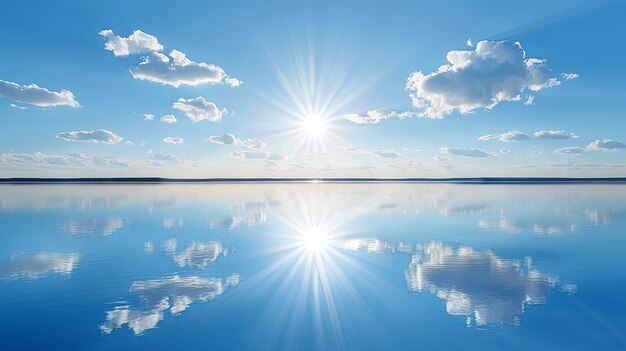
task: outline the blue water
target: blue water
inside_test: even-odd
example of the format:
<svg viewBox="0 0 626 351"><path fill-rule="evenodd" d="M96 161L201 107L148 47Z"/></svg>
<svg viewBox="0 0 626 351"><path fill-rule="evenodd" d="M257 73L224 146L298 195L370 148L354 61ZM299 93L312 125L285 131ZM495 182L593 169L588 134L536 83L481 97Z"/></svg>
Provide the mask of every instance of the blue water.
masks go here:
<svg viewBox="0 0 626 351"><path fill-rule="evenodd" d="M575 350L625 350L626 342L626 185L510 185L378 183L354 184L297 183L293 184L60 185L0 185L0 350L40 349L79 350L195 349L262 350L352 349Z"/></svg>

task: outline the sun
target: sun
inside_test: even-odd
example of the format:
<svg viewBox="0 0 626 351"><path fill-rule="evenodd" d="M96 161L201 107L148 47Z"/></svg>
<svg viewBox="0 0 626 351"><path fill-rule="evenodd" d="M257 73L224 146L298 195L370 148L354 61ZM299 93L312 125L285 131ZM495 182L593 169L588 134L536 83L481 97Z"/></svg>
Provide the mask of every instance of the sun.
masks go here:
<svg viewBox="0 0 626 351"><path fill-rule="evenodd" d="M318 115L312 114L313 115L306 116L303 121L302 126L307 135L311 137L319 137L324 135L326 131L327 125L324 118Z"/></svg>

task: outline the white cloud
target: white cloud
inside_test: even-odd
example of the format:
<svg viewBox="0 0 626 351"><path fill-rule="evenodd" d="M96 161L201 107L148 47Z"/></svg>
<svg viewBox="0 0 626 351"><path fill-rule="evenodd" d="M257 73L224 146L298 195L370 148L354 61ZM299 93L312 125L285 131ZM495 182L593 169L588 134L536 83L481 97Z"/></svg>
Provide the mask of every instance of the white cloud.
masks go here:
<svg viewBox="0 0 626 351"><path fill-rule="evenodd" d="M577 138L578 136L573 133L568 133L564 131L560 130L541 130L543 131L538 131L534 133L534 138L536 139L557 140L564 139Z"/></svg>
<svg viewBox="0 0 626 351"><path fill-rule="evenodd" d="M165 161L174 163L179 161L178 157L176 155L158 152L149 151L148 154L148 158L154 159L160 161Z"/></svg>
<svg viewBox="0 0 626 351"><path fill-rule="evenodd" d="M508 131L506 132L501 134L499 138L500 141L505 142L515 142L519 141L528 140L529 136L523 132L519 131Z"/></svg>
<svg viewBox="0 0 626 351"><path fill-rule="evenodd" d="M500 136L496 134L488 134L479 137L478 140L484 141L489 140L498 139Z"/></svg>
<svg viewBox="0 0 626 351"><path fill-rule="evenodd" d="M180 137L166 137L161 140L165 143L172 144L182 144L184 141L184 139Z"/></svg>
<svg viewBox="0 0 626 351"><path fill-rule="evenodd" d="M563 147L565 148L561 148L554 150L554 153L561 154L579 154L585 152L585 149L581 147Z"/></svg>
<svg viewBox="0 0 626 351"><path fill-rule="evenodd" d="M209 102L203 97L199 96L199 97L192 99L179 98L178 101L174 102L172 106L173 108L181 111L190 119L194 122L198 122L203 120L207 120L213 122L217 122L221 120L223 114L228 112L224 109L223 111L219 110L213 102Z"/></svg>
<svg viewBox="0 0 626 351"><path fill-rule="evenodd" d="M240 86L243 82L233 77L228 76L222 68L216 65L202 62L195 62L188 59L184 53L178 50L171 50L168 56L162 52L164 48L155 36L136 30L128 37L124 38L114 34L112 30L104 30L98 33L106 40L105 49L113 52L114 56L125 56L145 53L149 55L143 56L139 65L129 70L134 79L144 80L177 87L184 85L194 86L204 84L226 84L232 87Z"/></svg>
<svg viewBox="0 0 626 351"><path fill-rule="evenodd" d="M564 80L568 80L575 79L579 77L579 74L575 73L562 73L561 76Z"/></svg>
<svg viewBox="0 0 626 351"><path fill-rule="evenodd" d="M401 154L395 151L391 150L374 150L376 151L372 151L372 154L378 157L385 158L397 158L401 157Z"/></svg>
<svg viewBox="0 0 626 351"><path fill-rule="evenodd" d="M255 138L241 139L237 138L234 134L226 133L220 136L211 136L206 140L218 144L232 146L240 146L248 148L254 150L259 150L265 148L266 144L262 141Z"/></svg>
<svg viewBox="0 0 626 351"><path fill-rule="evenodd" d="M39 87L37 84L23 85L8 81L0 80L0 97L4 97L15 101L29 104L41 107L47 107L66 106L75 108L80 107L72 92L64 89L58 92L51 91L45 88Z"/></svg>
<svg viewBox="0 0 626 351"><path fill-rule="evenodd" d="M349 145L344 146L339 148L349 153L357 155L370 155L382 158L401 158L402 154L394 150L367 150L361 149L355 146Z"/></svg>
<svg viewBox="0 0 626 351"><path fill-rule="evenodd" d="M533 266L531 258L526 258L524 263L514 260L500 258L490 251L479 252L469 247L462 247L455 249L436 242L423 246L419 246L405 274L409 289L416 292L428 291L445 301L447 314L465 317L468 328L473 324L477 326L506 324L519 325L521 317L527 306L543 304L552 288L556 285L558 279L541 272Z"/></svg>
<svg viewBox="0 0 626 351"><path fill-rule="evenodd" d="M249 151L244 151L240 152L232 152L233 157L245 159L268 160L273 161L282 160L285 158L284 154L276 152Z"/></svg>
<svg viewBox="0 0 626 351"><path fill-rule="evenodd" d="M440 148L440 152L453 155L457 155L467 157L488 157L494 155L482 149L472 148L451 148L443 147L445 148Z"/></svg>
<svg viewBox="0 0 626 351"><path fill-rule="evenodd" d="M396 118L403 119L417 116L417 114L413 112L403 112L399 113L395 111L380 108L380 109L369 110L365 115L357 114L356 113L340 115L339 118L342 118L354 123L359 124L376 124L383 120L391 118Z"/></svg>
<svg viewBox="0 0 626 351"><path fill-rule="evenodd" d="M172 124L177 123L177 120L175 116L170 114L168 115L166 115L161 118L161 121L167 124Z"/></svg>
<svg viewBox="0 0 626 351"><path fill-rule="evenodd" d="M195 86L205 84L220 84L224 83L234 87L241 85L243 83L235 78L229 77L223 69L217 65L200 62L195 62L188 59L185 54L177 50L172 50L168 56L159 52L153 51L150 55L143 57L139 65L130 69L130 72L134 79L145 80L175 87L183 85Z"/></svg>
<svg viewBox="0 0 626 351"><path fill-rule="evenodd" d="M586 149L590 151L616 151L626 149L626 144L621 142L609 139L605 139L603 140L596 140L592 142L588 145Z"/></svg>
<svg viewBox="0 0 626 351"><path fill-rule="evenodd" d="M467 46L472 47L473 47L473 43L471 39L467 39L466 44Z"/></svg>
<svg viewBox="0 0 626 351"><path fill-rule="evenodd" d="M140 30L135 30L132 34L125 38L115 35L112 30L103 30L98 33L106 40L105 45L105 50L112 51L115 57L146 53L153 51L162 51L164 47L160 44L155 36L145 33Z"/></svg>
<svg viewBox="0 0 626 351"><path fill-rule="evenodd" d="M526 91L536 91L560 85L561 81L551 76L551 72L545 59L526 58L526 54L519 42L505 41L483 41L478 42L474 50L454 50L447 53L447 63L441 66L434 72L425 75L421 71L412 73L407 80L406 89L411 91L410 96L414 106L423 110L421 116L439 119L456 111L464 114L470 113L477 109L491 109L503 101L520 101Z"/></svg>
<svg viewBox="0 0 626 351"><path fill-rule="evenodd" d="M144 120L149 121L150 121L154 120L155 116L154 114L143 114L143 116Z"/></svg>
<svg viewBox="0 0 626 351"><path fill-rule="evenodd" d="M108 130L104 129L97 130L91 130L73 131L61 132L56 134L56 138L69 141L96 143L114 144L119 142L124 139L116 134Z"/></svg>
<svg viewBox="0 0 626 351"><path fill-rule="evenodd" d="M9 106L13 108L14 108L22 110L26 110L29 108L25 106L15 105L17 104L10 104Z"/></svg>

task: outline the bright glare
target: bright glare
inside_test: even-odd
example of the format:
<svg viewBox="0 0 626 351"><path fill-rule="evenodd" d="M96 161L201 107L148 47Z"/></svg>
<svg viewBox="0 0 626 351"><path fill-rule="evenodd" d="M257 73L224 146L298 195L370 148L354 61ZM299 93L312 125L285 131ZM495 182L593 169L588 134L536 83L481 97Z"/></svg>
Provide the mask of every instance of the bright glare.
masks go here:
<svg viewBox="0 0 626 351"><path fill-rule="evenodd" d="M305 118L303 122L303 126L309 136L320 136L324 132L326 127L324 121L321 117L316 115L312 115Z"/></svg>
<svg viewBox="0 0 626 351"><path fill-rule="evenodd" d="M304 234L303 243L307 250L314 252L319 252L325 250L328 244L327 239L325 233L319 230L315 230L311 229L302 234Z"/></svg>

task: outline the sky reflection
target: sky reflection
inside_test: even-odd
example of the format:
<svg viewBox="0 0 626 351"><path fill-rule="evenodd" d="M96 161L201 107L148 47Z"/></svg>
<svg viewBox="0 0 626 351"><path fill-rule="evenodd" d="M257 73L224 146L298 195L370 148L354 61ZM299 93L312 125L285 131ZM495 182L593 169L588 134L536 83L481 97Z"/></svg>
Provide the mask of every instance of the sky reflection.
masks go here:
<svg viewBox="0 0 626 351"><path fill-rule="evenodd" d="M538 339L556 346L561 328L576 336L563 345L620 349L625 344L614 327L625 321L626 307L623 303L626 241L624 237L626 189L621 186L486 186L443 184L222 184L94 187L93 193L75 185L41 186L34 192L0 187L2 233L0 249L0 308L13 318L0 317L0 330L12 336L23 330L48 330L56 336L41 336L50 344L71 332L81 341L102 343L104 348L115 348L132 338L138 348L177 347L187 341L234 349L297 349L403 349L415 346L452 348L457 341L474 347L489 342L497 349L507 349L510 339L526 348L541 349ZM45 316L66 315L63 333ZM593 335L611 335L600 340Z"/></svg>

